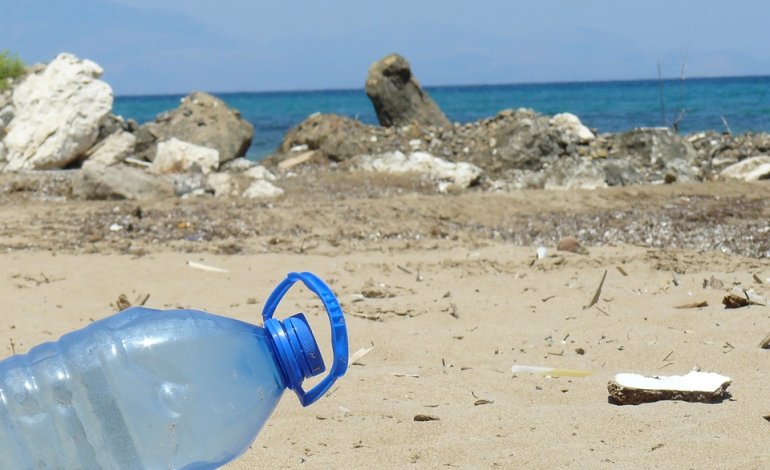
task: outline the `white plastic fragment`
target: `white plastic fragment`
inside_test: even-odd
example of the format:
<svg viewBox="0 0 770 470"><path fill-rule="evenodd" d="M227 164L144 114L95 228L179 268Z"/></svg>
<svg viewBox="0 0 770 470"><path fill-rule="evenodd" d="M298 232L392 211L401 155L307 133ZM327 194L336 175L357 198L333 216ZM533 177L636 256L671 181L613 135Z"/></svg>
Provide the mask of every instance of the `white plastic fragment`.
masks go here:
<svg viewBox="0 0 770 470"><path fill-rule="evenodd" d="M192 268L204 271L213 272L219 272L224 273L228 272L228 270L196 262L192 261L187 261L187 265Z"/></svg>

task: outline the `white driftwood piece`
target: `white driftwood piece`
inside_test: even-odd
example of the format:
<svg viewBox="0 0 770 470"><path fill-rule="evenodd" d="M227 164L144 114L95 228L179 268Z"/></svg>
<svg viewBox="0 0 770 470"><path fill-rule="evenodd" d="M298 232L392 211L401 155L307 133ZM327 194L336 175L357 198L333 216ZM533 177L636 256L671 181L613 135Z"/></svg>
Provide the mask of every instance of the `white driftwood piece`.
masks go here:
<svg viewBox="0 0 770 470"><path fill-rule="evenodd" d="M609 382L608 387L610 398L613 403L624 405L629 404L638 404L663 400L676 400L711 403L720 401L728 396L727 389L731 382L731 378L715 373L692 370L689 374L678 376L659 376L649 377L631 373L619 373Z"/></svg>

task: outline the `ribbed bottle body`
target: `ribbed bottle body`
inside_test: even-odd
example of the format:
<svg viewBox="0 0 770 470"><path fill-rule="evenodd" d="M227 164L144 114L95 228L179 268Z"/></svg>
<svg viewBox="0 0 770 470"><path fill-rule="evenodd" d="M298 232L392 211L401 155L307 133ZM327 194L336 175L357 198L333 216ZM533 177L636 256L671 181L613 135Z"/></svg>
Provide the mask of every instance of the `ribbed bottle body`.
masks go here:
<svg viewBox="0 0 770 470"><path fill-rule="evenodd" d="M0 468L95 468L148 469L215 468L235 458L249 446L277 404L285 388L283 376L279 370L265 330L250 324L193 310L160 311L135 307L64 336L57 342L41 344L24 355L15 356L0 362Z"/></svg>

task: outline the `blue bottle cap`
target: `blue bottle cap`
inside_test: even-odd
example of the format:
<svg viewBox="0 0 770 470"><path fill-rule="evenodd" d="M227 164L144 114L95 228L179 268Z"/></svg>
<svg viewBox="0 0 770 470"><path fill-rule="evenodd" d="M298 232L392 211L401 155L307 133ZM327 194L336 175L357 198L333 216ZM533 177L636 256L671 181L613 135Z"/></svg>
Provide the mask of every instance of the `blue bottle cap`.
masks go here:
<svg viewBox="0 0 770 470"><path fill-rule="evenodd" d="M331 289L312 273L306 272L291 273L275 289L266 302L263 312L264 325L270 334L279 364L286 380L286 386L295 392L303 406L308 406L326 393L333 383L346 372L348 363L348 345L347 330L342 310ZM325 308L330 321L333 356L332 366L327 376L311 389L306 392L302 387L303 379L315 376L325 371L325 365L316 341L303 314L297 314L282 321L272 318L277 306L285 294L296 281L300 281L320 298Z"/></svg>

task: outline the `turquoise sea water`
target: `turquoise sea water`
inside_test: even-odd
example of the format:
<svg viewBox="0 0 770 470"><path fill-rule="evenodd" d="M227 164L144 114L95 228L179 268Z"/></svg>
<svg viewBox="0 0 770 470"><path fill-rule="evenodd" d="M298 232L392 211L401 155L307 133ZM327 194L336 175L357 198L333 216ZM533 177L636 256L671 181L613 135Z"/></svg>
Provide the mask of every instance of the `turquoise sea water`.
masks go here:
<svg viewBox="0 0 770 470"><path fill-rule="evenodd" d="M577 115L584 124L601 132L618 132L640 127L670 125L685 109L685 114L679 125L680 131L686 133L704 130L726 130L721 117L724 117L733 133L770 131L770 76L671 80L649 80L467 86L426 87L428 91L450 120L463 123L492 116L503 109L527 107L544 114L569 112ZM345 90L273 92L213 93L235 108L254 125L255 135L247 156L253 159L259 159L273 152L287 131L315 112L340 114L376 125L376 115L363 89ZM157 114L177 107L183 95L163 95L159 96L124 96L115 98L114 113L141 123L153 120ZM661 89L663 97L661 110Z"/></svg>

